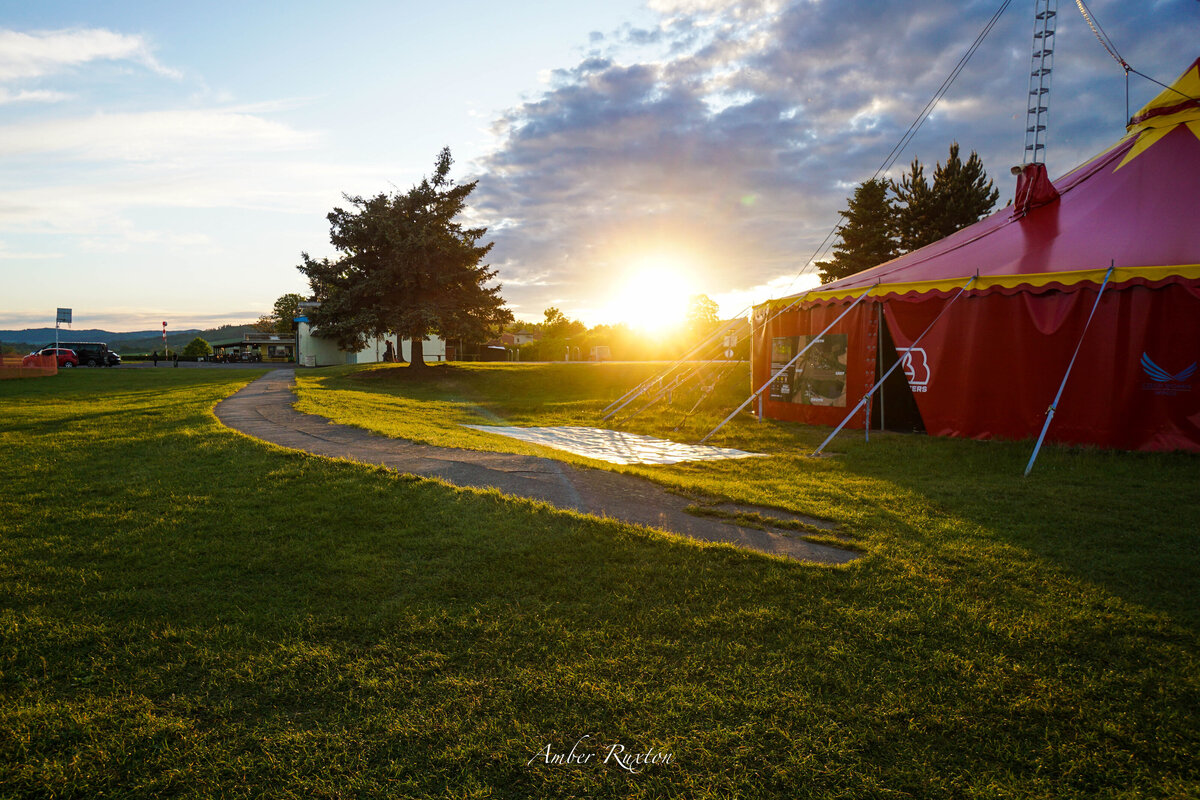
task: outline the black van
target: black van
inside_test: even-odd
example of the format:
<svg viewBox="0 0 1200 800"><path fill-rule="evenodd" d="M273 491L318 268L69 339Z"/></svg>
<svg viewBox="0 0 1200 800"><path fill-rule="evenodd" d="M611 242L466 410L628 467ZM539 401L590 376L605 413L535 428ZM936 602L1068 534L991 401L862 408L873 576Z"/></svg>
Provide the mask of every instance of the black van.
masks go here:
<svg viewBox="0 0 1200 800"><path fill-rule="evenodd" d="M108 350L106 343L90 342L68 342L64 341L58 343L57 347L68 348L74 350L78 358L80 366L112 366L120 363L120 357ZM48 347L55 347L52 342Z"/></svg>

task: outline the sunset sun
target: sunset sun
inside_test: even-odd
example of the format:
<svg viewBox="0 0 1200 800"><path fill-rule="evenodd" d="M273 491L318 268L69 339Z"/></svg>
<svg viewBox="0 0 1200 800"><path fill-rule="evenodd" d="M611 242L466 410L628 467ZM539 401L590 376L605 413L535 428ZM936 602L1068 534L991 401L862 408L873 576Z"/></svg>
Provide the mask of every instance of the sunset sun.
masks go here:
<svg viewBox="0 0 1200 800"><path fill-rule="evenodd" d="M661 333L679 325L686 317L691 297L697 293L686 266L678 260L665 257L654 257L641 260L632 265L624 277L623 282L617 285L608 307L608 320L624 323L651 333Z"/></svg>

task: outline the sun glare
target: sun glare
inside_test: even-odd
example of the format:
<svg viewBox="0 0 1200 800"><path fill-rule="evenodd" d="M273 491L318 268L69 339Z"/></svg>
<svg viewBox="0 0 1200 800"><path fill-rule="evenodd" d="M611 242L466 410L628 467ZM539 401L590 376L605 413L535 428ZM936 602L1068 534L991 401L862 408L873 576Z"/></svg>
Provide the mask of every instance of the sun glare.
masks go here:
<svg viewBox="0 0 1200 800"><path fill-rule="evenodd" d="M622 322L650 333L661 333L677 326L685 320L691 297L696 294L696 289L687 272L679 262L664 258L645 259L633 266L626 275L624 284L618 287L609 306L608 318L614 322Z"/></svg>

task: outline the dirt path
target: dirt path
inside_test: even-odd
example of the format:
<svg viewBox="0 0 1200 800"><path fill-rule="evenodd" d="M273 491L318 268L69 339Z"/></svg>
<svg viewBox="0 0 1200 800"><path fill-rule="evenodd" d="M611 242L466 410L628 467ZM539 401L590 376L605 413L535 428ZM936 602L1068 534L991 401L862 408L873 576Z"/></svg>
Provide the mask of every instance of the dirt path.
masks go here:
<svg viewBox="0 0 1200 800"><path fill-rule="evenodd" d="M217 405L214 412L223 424L259 439L310 453L379 465L420 476L436 477L461 487L496 488L503 493L543 501L555 506L667 531L707 542L723 542L772 554L821 563L844 563L857 557L857 553L805 541L787 532L744 527L714 518L695 516L683 510L692 502L641 478L600 470L579 468L548 458L437 447L378 435L356 427L335 424L322 417L298 413L293 407L294 369L279 369L261 377Z"/></svg>

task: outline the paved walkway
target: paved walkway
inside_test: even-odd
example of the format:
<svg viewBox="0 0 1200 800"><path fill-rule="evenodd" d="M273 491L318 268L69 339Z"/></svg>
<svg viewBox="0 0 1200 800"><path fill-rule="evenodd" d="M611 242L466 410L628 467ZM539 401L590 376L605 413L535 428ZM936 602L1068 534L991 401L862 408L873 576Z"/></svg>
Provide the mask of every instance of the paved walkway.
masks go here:
<svg viewBox="0 0 1200 800"><path fill-rule="evenodd" d="M294 369L278 369L258 379L217 405L214 412L223 424L262 440L311 453L385 466L405 473L438 478L462 487L495 488L507 494L538 500L560 507L680 534L702 541L721 542L805 561L842 564L857 557L856 553L807 542L785 532L744 527L708 517L695 516L683 510L693 502L641 478L601 470L580 468L548 458L438 447L381 436L356 427L335 424L320 416L302 414L293 408Z"/></svg>

